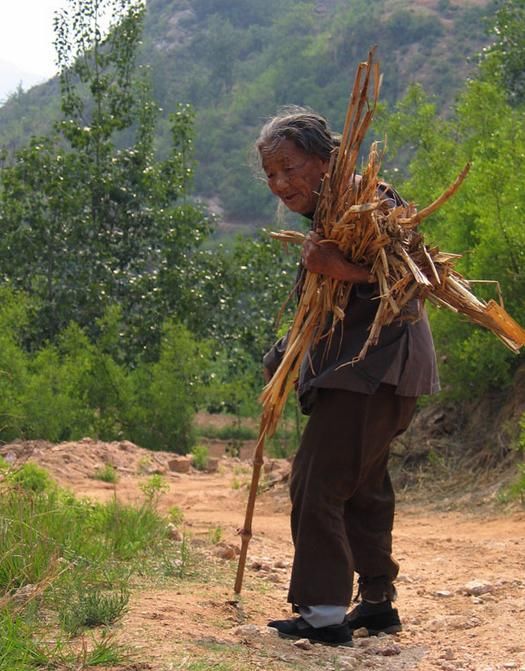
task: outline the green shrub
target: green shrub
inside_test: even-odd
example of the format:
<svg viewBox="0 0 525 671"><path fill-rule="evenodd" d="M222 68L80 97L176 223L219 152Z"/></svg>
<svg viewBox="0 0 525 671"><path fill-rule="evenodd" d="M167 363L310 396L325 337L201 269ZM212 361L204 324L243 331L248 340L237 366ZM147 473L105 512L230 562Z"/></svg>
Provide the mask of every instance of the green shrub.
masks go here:
<svg viewBox="0 0 525 671"><path fill-rule="evenodd" d="M161 495L169 491L169 485L161 474L154 474L139 486L144 494L146 505L151 508L155 509L158 503L158 501Z"/></svg>
<svg viewBox="0 0 525 671"><path fill-rule="evenodd" d="M93 477L98 480L105 482L114 484L118 482L119 477L118 473L116 469L112 464L106 464L96 470Z"/></svg>
<svg viewBox="0 0 525 671"><path fill-rule="evenodd" d="M206 470L208 463L208 448L203 445L197 445L192 449L191 454L192 460L192 464L196 469L201 471Z"/></svg>
<svg viewBox="0 0 525 671"><path fill-rule="evenodd" d="M27 492L42 493L51 489L55 486L53 481L46 470L33 463L26 463L9 474L8 479L11 483Z"/></svg>
<svg viewBox="0 0 525 671"><path fill-rule="evenodd" d="M202 381L210 356L209 346L205 343L196 341L190 331L183 325L168 321L164 326L159 361L152 364L141 363L131 375L135 402L128 415L129 437L132 441L150 449L173 451L184 454L190 450L194 441L193 418L196 408L204 396L204 386Z"/></svg>
<svg viewBox="0 0 525 671"><path fill-rule="evenodd" d="M0 671L31 671L41 665L45 666L45 657L42 650L34 643L31 630L21 617L12 613L8 608L0 608Z"/></svg>

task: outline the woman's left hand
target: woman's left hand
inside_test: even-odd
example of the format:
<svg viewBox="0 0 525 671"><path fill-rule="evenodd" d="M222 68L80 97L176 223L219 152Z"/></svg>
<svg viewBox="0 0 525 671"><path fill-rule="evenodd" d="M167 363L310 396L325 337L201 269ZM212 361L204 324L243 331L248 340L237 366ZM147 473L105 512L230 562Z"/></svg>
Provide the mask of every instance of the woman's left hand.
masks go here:
<svg viewBox="0 0 525 671"><path fill-rule="evenodd" d="M367 283L375 281L368 269L348 261L338 247L336 243L323 240L320 235L312 231L308 233L303 245L302 258L302 264L308 271L330 277L337 280L355 283Z"/></svg>

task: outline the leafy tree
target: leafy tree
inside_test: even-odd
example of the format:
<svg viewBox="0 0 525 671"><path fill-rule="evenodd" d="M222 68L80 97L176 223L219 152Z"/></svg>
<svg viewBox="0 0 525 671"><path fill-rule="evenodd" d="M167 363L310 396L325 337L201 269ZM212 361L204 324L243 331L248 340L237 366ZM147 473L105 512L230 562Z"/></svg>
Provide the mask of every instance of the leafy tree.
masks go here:
<svg viewBox="0 0 525 671"><path fill-rule="evenodd" d="M158 344L166 297L157 292L157 275L168 257L182 257L198 244L209 227L204 216L187 202L185 195L191 176L190 153L192 112L183 106L170 119L171 146L163 161L155 159L154 134L158 108L152 100L145 76L135 77L134 59L140 40L144 10L142 0L69 0L69 5L56 18L56 44L61 83L63 120L57 124L52 137L31 140L30 145L5 162L1 177L0 210L3 232L0 242L0 262L5 275L15 286L41 298L41 338L53 338L72 320L91 330L110 304L118 303L126 317L127 336L137 352ZM102 37L101 24L103 13L111 14L111 27L107 37Z"/></svg>
<svg viewBox="0 0 525 671"><path fill-rule="evenodd" d="M493 77L504 86L508 94L510 102L515 105L522 104L525 100L525 0L505 0L496 14L496 18L493 30L495 37L494 41L486 51L483 66L486 75Z"/></svg>
<svg viewBox="0 0 525 671"><path fill-rule="evenodd" d="M525 197L521 176L525 168L525 120L522 109L509 105L505 88L482 70L481 76L468 84L460 98L453 117L445 122L437 116L435 107L420 89L413 89L392 114L387 124L390 148L396 151L410 143L411 158L408 178L401 187L405 195L422 205L429 203L451 182L461 166L468 160L472 165L470 174L455 197L424 225L426 238L445 250L463 254L458 267L470 280L499 280L505 301L505 307L513 317L523 324L525 320L523 297L525 290L525 235L522 219ZM440 310L432 314L433 329L442 363L441 371L450 391L457 395L479 395L491 388L499 388L510 380L511 374L523 357L516 358L490 334L468 324L459 317ZM495 285L473 285L474 292L486 298L498 298Z"/></svg>

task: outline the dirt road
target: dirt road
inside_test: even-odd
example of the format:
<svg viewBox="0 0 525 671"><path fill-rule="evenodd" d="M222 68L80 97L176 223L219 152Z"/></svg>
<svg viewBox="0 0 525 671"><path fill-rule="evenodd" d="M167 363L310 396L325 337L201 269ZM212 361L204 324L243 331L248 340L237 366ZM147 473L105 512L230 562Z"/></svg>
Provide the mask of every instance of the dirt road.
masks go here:
<svg viewBox="0 0 525 671"><path fill-rule="evenodd" d="M506 512L487 505L460 512L441 512L439 504L416 505L407 496L398 508L395 535L395 554L401 565L398 606L405 628L398 637L358 638L354 648L300 647L278 638L265 627L266 619L289 615L286 592L292 549L288 528L288 504L286 484L276 484L258 498L241 603L234 603L232 588L236 565L233 548L239 545L235 530L242 525L251 465L224 458L217 473L165 474L170 487L159 503L165 511L176 505L184 514L184 534L191 537L198 569L193 577L182 581L167 581L162 587L138 580L126 617L116 628L117 638L132 647L136 661L129 669L202 671L209 668L219 671L321 669L336 671L364 669L393 670L496 671L507 669L525 670L525 511ZM18 459L30 458L46 466L60 482L78 493L102 500L115 495L126 501L140 500L146 453L128 443L108 445L93 442L52 446L39 445L14 456ZM94 467L100 462L113 463L121 473L116 486L93 480ZM156 452L159 471L168 457Z"/></svg>

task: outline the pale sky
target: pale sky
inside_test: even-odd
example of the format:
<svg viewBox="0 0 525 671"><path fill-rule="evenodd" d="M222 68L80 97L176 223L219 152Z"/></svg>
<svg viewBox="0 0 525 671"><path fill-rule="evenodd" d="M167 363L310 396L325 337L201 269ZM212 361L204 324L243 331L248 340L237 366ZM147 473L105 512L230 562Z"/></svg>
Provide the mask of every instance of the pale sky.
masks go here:
<svg viewBox="0 0 525 671"><path fill-rule="evenodd" d="M55 11L67 6L67 0L0 0L0 104L8 94L14 91L21 81L24 89L51 78L56 72L55 61L53 19Z"/></svg>
<svg viewBox="0 0 525 671"><path fill-rule="evenodd" d="M23 71L49 78L55 73L54 61L55 53L52 45L54 37L53 26L53 16L55 11L65 6L64 0L0 0L0 60L11 64Z"/></svg>

